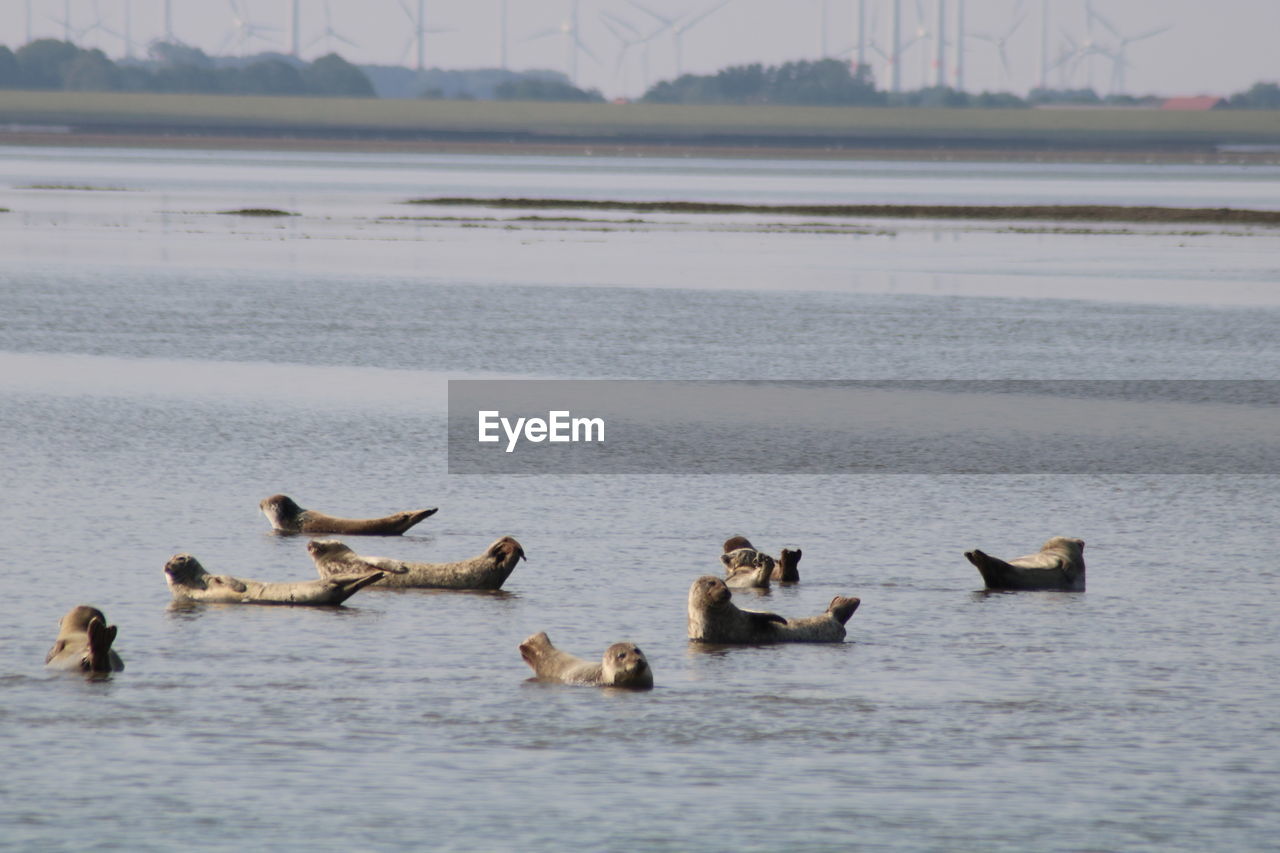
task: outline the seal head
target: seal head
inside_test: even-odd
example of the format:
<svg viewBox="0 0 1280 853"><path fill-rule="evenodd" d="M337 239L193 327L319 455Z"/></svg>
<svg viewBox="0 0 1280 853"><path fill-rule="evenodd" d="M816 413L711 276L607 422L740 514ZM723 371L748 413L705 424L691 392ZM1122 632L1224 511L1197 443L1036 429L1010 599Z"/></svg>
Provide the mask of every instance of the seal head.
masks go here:
<svg viewBox="0 0 1280 853"><path fill-rule="evenodd" d="M46 656L45 663L48 668L97 674L124 670L123 661L111 647L117 635L117 626L107 626L104 614L97 608L87 605L80 605L73 608L60 619L58 638Z"/></svg>

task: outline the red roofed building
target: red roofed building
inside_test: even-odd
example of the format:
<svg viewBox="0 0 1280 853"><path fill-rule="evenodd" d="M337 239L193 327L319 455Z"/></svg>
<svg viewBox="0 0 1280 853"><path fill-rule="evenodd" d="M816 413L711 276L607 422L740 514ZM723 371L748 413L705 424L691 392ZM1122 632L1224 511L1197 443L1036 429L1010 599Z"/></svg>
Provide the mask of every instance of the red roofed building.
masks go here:
<svg viewBox="0 0 1280 853"><path fill-rule="evenodd" d="M1177 97L1165 99L1159 108L1167 110L1203 111L1213 109L1224 103L1224 99L1217 96L1195 96L1191 97Z"/></svg>

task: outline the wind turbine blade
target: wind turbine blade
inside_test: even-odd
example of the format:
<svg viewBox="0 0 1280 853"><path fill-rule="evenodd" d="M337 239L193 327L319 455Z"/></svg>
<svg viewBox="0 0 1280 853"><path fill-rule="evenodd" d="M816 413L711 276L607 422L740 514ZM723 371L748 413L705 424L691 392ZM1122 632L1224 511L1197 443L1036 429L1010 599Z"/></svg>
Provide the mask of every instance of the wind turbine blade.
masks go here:
<svg viewBox="0 0 1280 853"><path fill-rule="evenodd" d="M638 39L642 36L639 30L627 21L613 14L604 9L600 14L606 27L610 28L621 40L626 41L626 39L618 33L614 26L620 27L628 31Z"/></svg>
<svg viewBox="0 0 1280 853"><path fill-rule="evenodd" d="M626 0L629 4L659 21L663 22L668 27L675 25L676 19L670 18L658 13L634 0Z"/></svg>
<svg viewBox="0 0 1280 853"><path fill-rule="evenodd" d="M540 31L524 38L523 41L530 41L547 37L563 35L565 31L560 27L556 27L549 29Z"/></svg>
<svg viewBox="0 0 1280 853"><path fill-rule="evenodd" d="M621 42L624 47L630 46L633 42L628 39L620 30L618 26L610 20L607 12L603 13L601 22L610 33Z"/></svg>
<svg viewBox="0 0 1280 853"><path fill-rule="evenodd" d="M1172 25L1167 25L1148 31L1142 34L1124 40L1131 43L1138 41L1157 35L1172 29Z"/></svg>
<svg viewBox="0 0 1280 853"><path fill-rule="evenodd" d="M698 23L708 17L728 4L732 0L721 0L723 1L709 8L698 15L675 28L678 32L682 33L690 29Z"/></svg>
<svg viewBox="0 0 1280 853"><path fill-rule="evenodd" d="M573 36L575 46L598 64L601 64L598 58L578 37L576 31Z"/></svg>
<svg viewBox="0 0 1280 853"><path fill-rule="evenodd" d="M1124 37L1116 27L1106 18L1092 9L1090 5L1089 12L1093 19L1102 24L1104 28L1110 32L1115 37L1123 41Z"/></svg>

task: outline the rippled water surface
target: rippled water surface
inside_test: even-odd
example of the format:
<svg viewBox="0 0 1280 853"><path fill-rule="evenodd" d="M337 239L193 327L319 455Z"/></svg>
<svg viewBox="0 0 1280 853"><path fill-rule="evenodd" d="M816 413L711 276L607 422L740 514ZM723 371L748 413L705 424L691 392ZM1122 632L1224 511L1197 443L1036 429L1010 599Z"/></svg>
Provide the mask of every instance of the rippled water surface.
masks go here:
<svg viewBox="0 0 1280 853"><path fill-rule="evenodd" d="M808 164L118 152L0 149L0 383L1 683L0 839L16 849L197 849L1264 850L1280 831L1280 689L1274 476L805 475L473 477L446 474L444 380L467 377L1276 379L1280 372L1280 245L1272 232L1215 230L1088 234L922 224L851 223L841 234L760 221L655 219L641 223L401 221L403 199L424 194L538 194L860 201L875 187L985 204L974 181L994 180L1009 197L1123 199L1137 186L1160 202L1275 206L1276 174L1203 168L927 167L865 165L867 188ZM420 560L458 560L512 534L529 553L499 594L365 590L337 609L171 605L160 568L173 552L193 552L211 571L276 581L314 577L304 538L272 535L255 504L276 491L333 514L362 515L433 505L441 511L401 539L348 539L358 552ZM801 584L737 600L792 617L820 613L836 593L862 597L844 644L700 650L685 641L685 595L693 579L717 571L719 542L739 532L767 550L802 546ZM615 640L636 641L654 666L657 688L637 694L531 683L515 645L540 629L565 649L593 659ZM984 594L963 549L1025 554L1053 534L1086 539L1087 593ZM117 626L127 670L101 682L48 674L40 666L61 615L76 603L97 604ZM297 211L287 220L234 219L214 211L253 204ZM119 186L128 192L20 189L37 184Z"/></svg>

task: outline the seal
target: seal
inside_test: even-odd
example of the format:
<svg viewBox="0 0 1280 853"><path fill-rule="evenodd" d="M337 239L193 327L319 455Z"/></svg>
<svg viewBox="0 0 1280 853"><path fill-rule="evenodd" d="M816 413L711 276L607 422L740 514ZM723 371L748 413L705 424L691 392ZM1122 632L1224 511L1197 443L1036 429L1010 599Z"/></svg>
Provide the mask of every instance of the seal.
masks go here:
<svg viewBox="0 0 1280 853"><path fill-rule="evenodd" d="M607 648L600 663L593 663L555 648L544 631L525 639L518 648L524 661L532 668L538 680L568 684L644 689L653 688L652 671L643 652L634 643L624 642L615 643Z"/></svg>
<svg viewBox="0 0 1280 853"><path fill-rule="evenodd" d="M1085 565L1082 554L1085 543L1081 539L1058 536L1046 541L1038 553L1020 557L1006 562L976 549L964 552L964 556L980 571L987 588L999 590L1040 590L1085 591Z"/></svg>
<svg viewBox="0 0 1280 853"><path fill-rule="evenodd" d="M798 564L802 556L802 549L787 549L783 548L777 561L769 558L774 563L769 580L790 583L799 582ZM723 543L722 554L727 555L738 550L744 549L757 550L746 537L739 535L730 538Z"/></svg>
<svg viewBox="0 0 1280 853"><path fill-rule="evenodd" d="M121 671L125 668L122 660L111 647L117 635L117 626L106 626L106 618L100 609L87 605L80 605L73 608L60 619L57 639L47 654L45 664L49 669L94 673L105 673Z"/></svg>
<svg viewBox="0 0 1280 853"><path fill-rule="evenodd" d="M455 589L460 590L499 590L521 559L527 559L521 545L513 537L505 536L493 542L482 554L462 561L447 563L417 563L382 557L358 555L339 540L316 539L309 542L307 548L321 578L378 570L386 575L376 583L377 587Z"/></svg>
<svg viewBox="0 0 1280 853"><path fill-rule="evenodd" d="M838 596L833 598L826 612L818 616L799 619L788 619L773 613L742 610L732 603L732 593L724 581L714 576L702 576L691 585L688 600L688 639L702 642L725 644L759 644L789 642L841 642L846 636L845 624L860 604L859 598Z"/></svg>
<svg viewBox="0 0 1280 853"><path fill-rule="evenodd" d="M722 554L720 558L726 570L725 583L732 588L752 588L765 589L769 588L771 578L775 569L775 561L770 557L750 547L741 547Z"/></svg>
<svg viewBox="0 0 1280 853"><path fill-rule="evenodd" d="M275 530L290 533L333 533L353 535L373 535L390 536L401 535L414 526L437 512L438 508L401 512L380 518L354 519L330 516L316 511L304 509L286 495L276 494L262 500L259 505Z"/></svg>
<svg viewBox="0 0 1280 853"><path fill-rule="evenodd" d="M184 602L278 604L316 606L333 606L341 604L357 592L382 578L385 572L367 569L361 572L333 576L325 579L283 583L272 583L208 573L194 556L187 554L177 554L169 559L164 568L167 583L175 601Z"/></svg>

